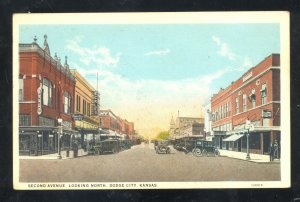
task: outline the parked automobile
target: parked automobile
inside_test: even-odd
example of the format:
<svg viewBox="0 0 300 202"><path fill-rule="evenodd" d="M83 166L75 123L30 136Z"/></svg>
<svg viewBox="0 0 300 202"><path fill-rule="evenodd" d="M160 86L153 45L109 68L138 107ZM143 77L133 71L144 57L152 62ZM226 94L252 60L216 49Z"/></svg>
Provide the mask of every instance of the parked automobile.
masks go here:
<svg viewBox="0 0 300 202"><path fill-rule="evenodd" d="M119 152L121 148L118 140L116 139L107 139L96 143L94 147L93 146L94 154L98 154L110 153L114 153L114 154Z"/></svg>
<svg viewBox="0 0 300 202"><path fill-rule="evenodd" d="M155 141L155 150L157 154L164 154L162 153L166 154L170 154L170 147L167 145L169 145L168 141Z"/></svg>
<svg viewBox="0 0 300 202"><path fill-rule="evenodd" d="M197 157L202 156L219 156L220 154L219 150L216 148L215 147L212 141L200 140L195 140L194 148L192 150L193 155Z"/></svg>

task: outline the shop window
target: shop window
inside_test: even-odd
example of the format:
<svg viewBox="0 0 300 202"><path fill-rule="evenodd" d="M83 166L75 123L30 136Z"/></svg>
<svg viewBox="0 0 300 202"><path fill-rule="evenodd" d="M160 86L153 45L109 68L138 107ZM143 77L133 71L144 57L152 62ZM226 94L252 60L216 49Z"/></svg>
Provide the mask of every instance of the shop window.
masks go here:
<svg viewBox="0 0 300 202"><path fill-rule="evenodd" d="M261 94L261 104L263 105L267 103L267 87L265 83L263 85L262 83Z"/></svg>
<svg viewBox="0 0 300 202"><path fill-rule="evenodd" d="M19 79L19 101L23 101L24 99L24 80L23 79Z"/></svg>
<svg viewBox="0 0 300 202"><path fill-rule="evenodd" d="M69 93L65 91L64 94L64 102L63 107L64 105L63 109L64 107L64 113L68 114L71 113L71 97Z"/></svg>
<svg viewBox="0 0 300 202"><path fill-rule="evenodd" d="M30 126L31 124L31 116L29 115L19 115L19 126Z"/></svg>
<svg viewBox="0 0 300 202"><path fill-rule="evenodd" d="M42 84L43 94L43 105L50 106L52 106L52 86L51 81L46 78L43 78Z"/></svg>
<svg viewBox="0 0 300 202"><path fill-rule="evenodd" d="M250 135L249 138L249 148L252 149L260 149L261 146L260 141L260 134L258 133L254 133Z"/></svg>

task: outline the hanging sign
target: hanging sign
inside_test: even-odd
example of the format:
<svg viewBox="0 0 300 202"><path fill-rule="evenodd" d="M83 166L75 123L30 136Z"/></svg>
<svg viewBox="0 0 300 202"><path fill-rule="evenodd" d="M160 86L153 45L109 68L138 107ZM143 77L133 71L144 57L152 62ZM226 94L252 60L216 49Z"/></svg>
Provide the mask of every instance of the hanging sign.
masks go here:
<svg viewBox="0 0 300 202"><path fill-rule="evenodd" d="M42 87L42 83L40 83L40 85L37 90L38 95L38 99L37 103L38 101L37 105L38 103L37 108L37 114L40 115L42 114L42 91L43 91Z"/></svg>

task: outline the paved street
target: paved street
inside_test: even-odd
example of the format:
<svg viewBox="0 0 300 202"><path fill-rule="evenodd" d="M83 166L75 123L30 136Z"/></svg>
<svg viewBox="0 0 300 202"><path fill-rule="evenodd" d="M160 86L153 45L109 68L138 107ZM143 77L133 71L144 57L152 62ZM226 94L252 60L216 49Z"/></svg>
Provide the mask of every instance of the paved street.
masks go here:
<svg viewBox="0 0 300 202"><path fill-rule="evenodd" d="M172 148L171 154L156 154L152 144L146 145L142 144L117 154L112 154L92 156L87 156L73 159L55 160L20 160L20 182L118 182L163 181L233 181L280 180L280 164L268 163L257 163L224 157L195 157L190 154L186 154L177 151Z"/></svg>

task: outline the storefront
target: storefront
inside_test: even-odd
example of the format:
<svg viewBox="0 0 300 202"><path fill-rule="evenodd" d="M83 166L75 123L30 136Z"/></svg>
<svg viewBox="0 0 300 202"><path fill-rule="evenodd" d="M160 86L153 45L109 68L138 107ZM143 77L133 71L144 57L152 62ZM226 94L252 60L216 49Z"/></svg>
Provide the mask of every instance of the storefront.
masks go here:
<svg viewBox="0 0 300 202"><path fill-rule="evenodd" d="M280 127L275 126L271 127L259 127L255 126L250 130L241 130L229 131L226 133L226 137L223 136L222 141L222 145L221 149L223 149L231 151L242 152L246 153L247 151L247 135L249 131L249 152L252 153L257 154L268 155L269 153L270 145L275 143L275 142L279 145L278 149L279 149L277 158L280 158ZM216 138L219 139L221 138Z"/></svg>
<svg viewBox="0 0 300 202"><path fill-rule="evenodd" d="M57 128L53 127L20 127L19 130L19 154L22 155L33 155L33 156L50 154L58 152L57 151Z"/></svg>

